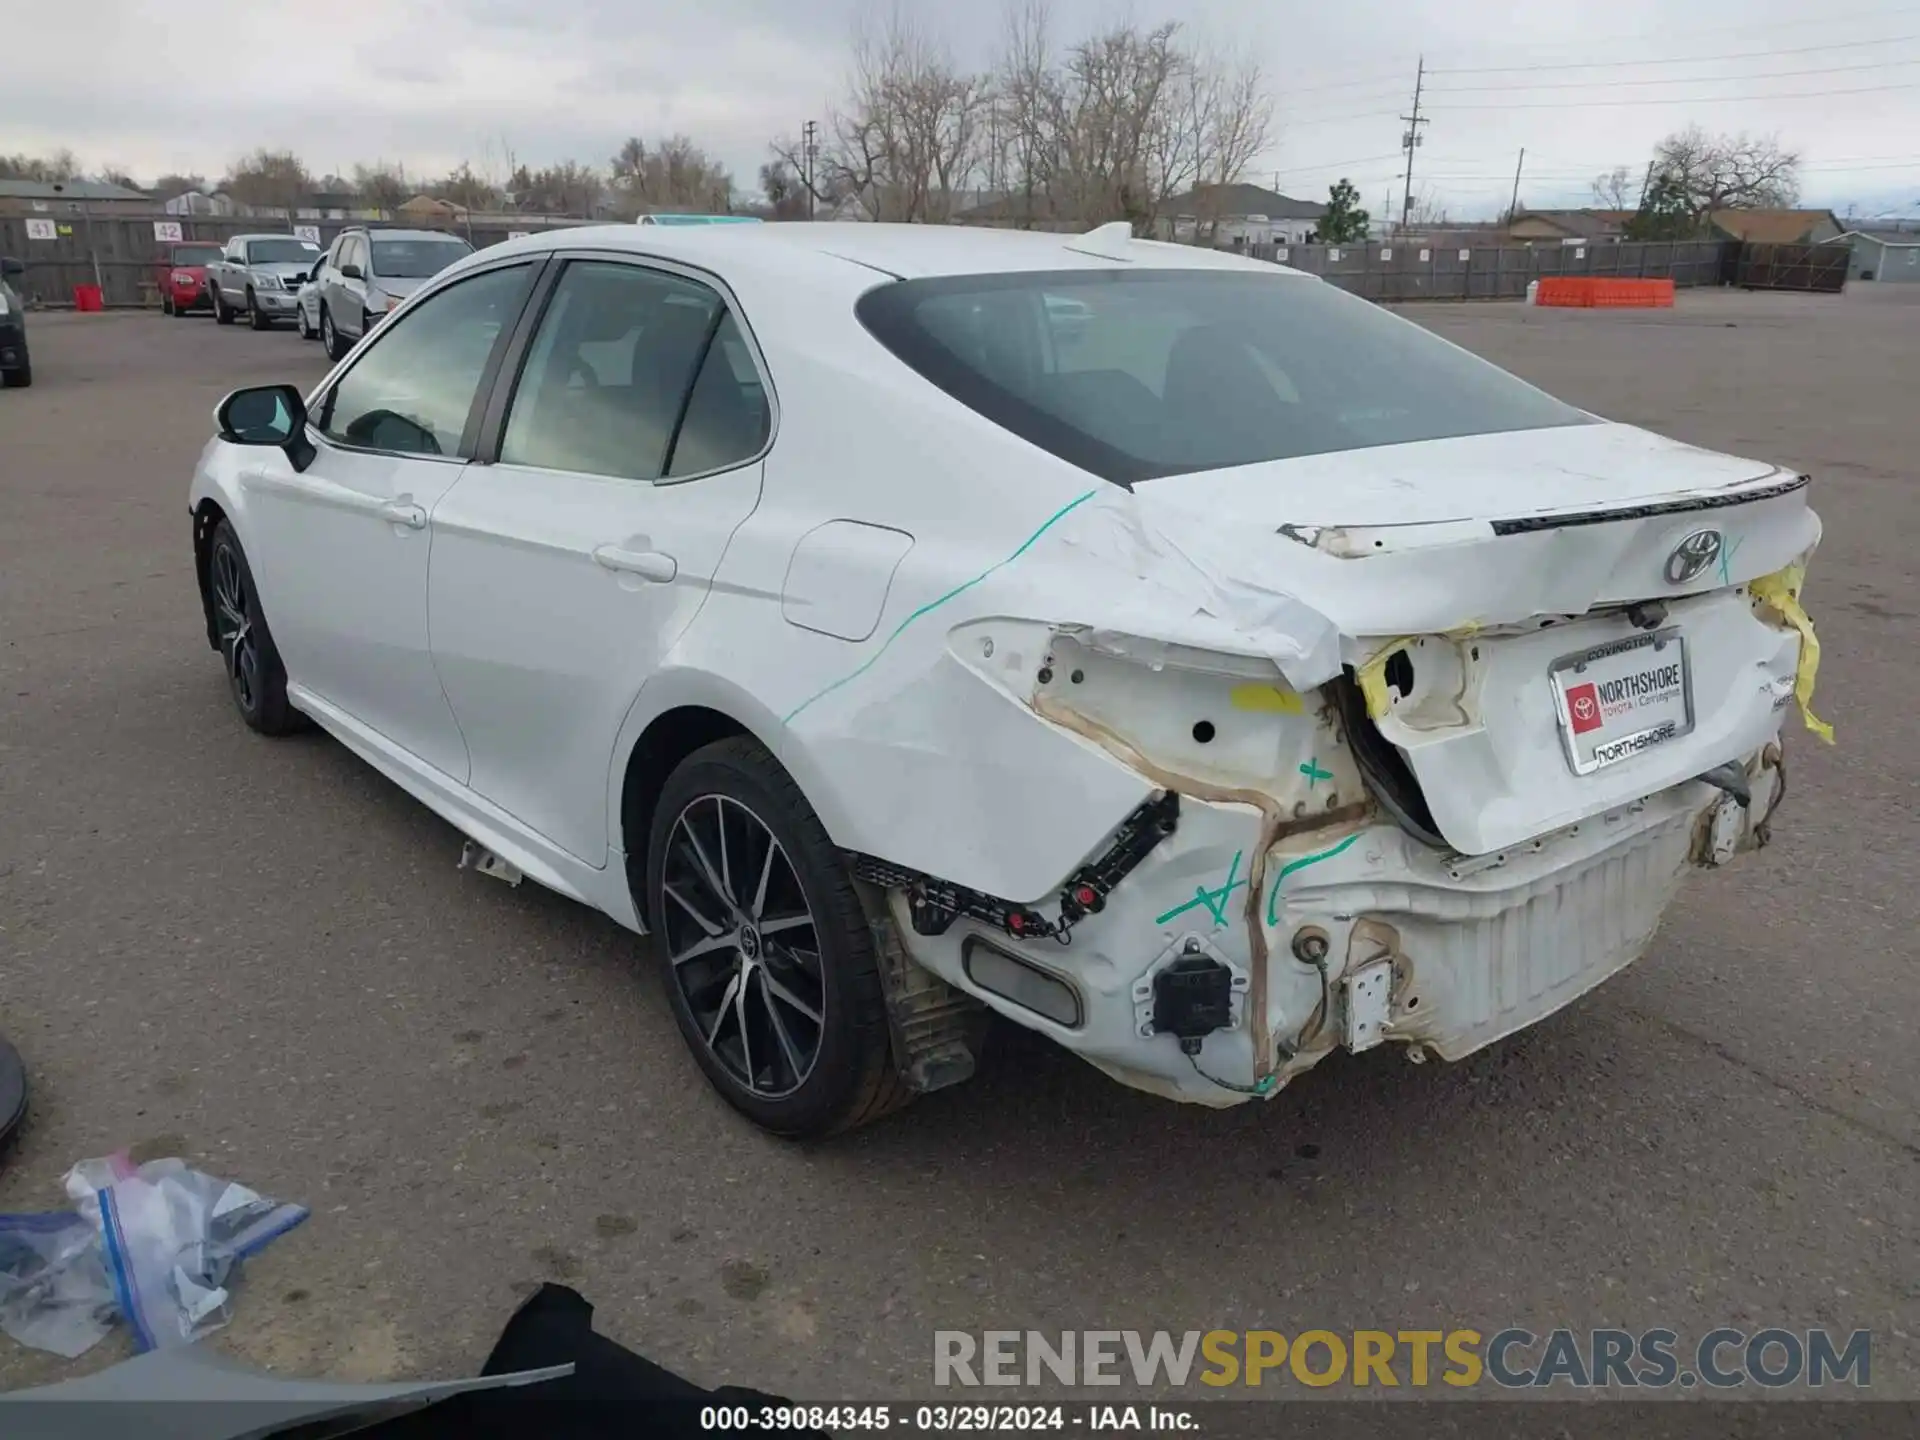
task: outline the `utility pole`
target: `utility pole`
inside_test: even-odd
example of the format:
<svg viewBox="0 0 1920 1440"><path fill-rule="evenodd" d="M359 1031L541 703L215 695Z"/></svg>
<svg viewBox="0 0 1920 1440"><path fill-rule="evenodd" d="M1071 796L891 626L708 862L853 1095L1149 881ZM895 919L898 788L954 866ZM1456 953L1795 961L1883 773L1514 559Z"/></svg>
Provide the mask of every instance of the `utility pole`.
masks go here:
<svg viewBox="0 0 1920 1440"><path fill-rule="evenodd" d="M810 120L803 125L803 182L806 190L807 208L808 221L815 219L815 159L817 152L817 139L818 125L816 121Z"/></svg>
<svg viewBox="0 0 1920 1440"><path fill-rule="evenodd" d="M1521 147L1516 164L1515 178L1509 210L1507 216L1507 225L1511 226L1517 213L1517 200L1524 160L1525 149Z"/></svg>
<svg viewBox="0 0 1920 1440"><path fill-rule="evenodd" d="M1654 171L1655 161L1649 160L1643 181L1638 208L1644 210Z"/></svg>
<svg viewBox="0 0 1920 1440"><path fill-rule="evenodd" d="M1402 137L1402 149L1406 152L1407 160L1401 227L1403 231L1407 228L1410 212L1415 150L1423 143L1421 127L1429 121L1420 114L1424 72L1424 56L1418 63L1411 115L1399 117L1409 126Z"/></svg>

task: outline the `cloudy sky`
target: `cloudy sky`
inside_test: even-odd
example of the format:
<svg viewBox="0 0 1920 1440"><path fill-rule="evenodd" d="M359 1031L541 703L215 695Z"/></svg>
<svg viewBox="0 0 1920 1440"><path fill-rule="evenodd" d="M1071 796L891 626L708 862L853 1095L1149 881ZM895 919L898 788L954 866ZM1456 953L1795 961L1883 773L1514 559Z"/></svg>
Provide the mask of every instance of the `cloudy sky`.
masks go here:
<svg viewBox="0 0 1920 1440"><path fill-rule="evenodd" d="M168 169L217 175L254 146L294 148L317 174L380 158L435 175L464 160L498 176L509 156L537 165L569 157L602 164L627 134L690 133L750 185L770 138L824 115L838 93L849 34L875 0L341 0L301 5L274 0L197 0L185 7L95 0L35 8L32 41L0 46L0 152L73 150L89 168L112 164L147 180ZM1375 207L1401 172L1397 148L1418 58L1428 63L1426 135L1415 178L1457 218L1489 214L1507 201L1519 148L1527 149L1522 204L1588 203L1589 178L1618 164L1639 171L1659 136L1685 124L1777 134L1804 155L1807 200L1920 217L1920 3L1832 0L1834 11L1799 0L1612 0L1608 5L1502 4L1471 0L1053 0L1054 30L1066 42L1112 20L1181 18L1204 39L1261 61L1280 104L1274 144L1250 177L1313 198L1344 173ZM999 28L992 1L973 7L894 0L970 64L990 64Z"/></svg>

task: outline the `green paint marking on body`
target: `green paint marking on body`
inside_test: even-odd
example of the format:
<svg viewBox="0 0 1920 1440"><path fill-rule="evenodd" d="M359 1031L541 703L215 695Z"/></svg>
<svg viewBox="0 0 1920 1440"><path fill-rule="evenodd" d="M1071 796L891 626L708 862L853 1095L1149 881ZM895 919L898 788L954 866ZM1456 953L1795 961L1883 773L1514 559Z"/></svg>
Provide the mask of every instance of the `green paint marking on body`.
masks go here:
<svg viewBox="0 0 1920 1440"><path fill-rule="evenodd" d="M1730 569L1733 558L1744 541L1744 536L1733 540L1730 545L1722 545L1719 561L1719 568L1723 584L1728 585L1732 584Z"/></svg>
<svg viewBox="0 0 1920 1440"><path fill-rule="evenodd" d="M1197 886L1194 898L1170 909L1156 918L1155 923L1162 925L1190 910L1204 906L1213 917L1217 928L1227 924L1226 909L1228 900L1234 891L1248 884L1248 879L1238 877L1239 867L1245 851L1237 851L1232 862L1226 884L1215 890Z"/></svg>
<svg viewBox="0 0 1920 1440"><path fill-rule="evenodd" d="M1310 757L1308 761L1298 767L1300 773L1308 779L1310 791L1321 780L1332 780L1333 773L1318 766L1317 757Z"/></svg>
<svg viewBox="0 0 1920 1440"><path fill-rule="evenodd" d="M1282 884L1290 874L1343 853L1360 839L1363 832L1357 832L1331 848L1294 859L1282 867L1276 876L1268 898L1266 915L1267 925L1273 926L1278 924L1277 904Z"/></svg>
<svg viewBox="0 0 1920 1440"><path fill-rule="evenodd" d="M1058 510L1036 529L1026 540L1004 559L933 600L924 604L903 619L874 653L854 670L823 688L797 706L784 717L783 722L789 724L814 703L857 678L873 666L908 627L924 616L972 588L1015 561L1037 542L1049 529L1077 507L1095 496L1099 492L1091 489Z"/></svg>

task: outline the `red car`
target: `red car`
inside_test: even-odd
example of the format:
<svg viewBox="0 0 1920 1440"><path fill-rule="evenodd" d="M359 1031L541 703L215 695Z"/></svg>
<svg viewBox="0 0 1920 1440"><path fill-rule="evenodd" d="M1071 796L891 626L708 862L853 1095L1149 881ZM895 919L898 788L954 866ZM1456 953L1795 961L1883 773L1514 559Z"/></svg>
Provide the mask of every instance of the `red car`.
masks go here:
<svg viewBox="0 0 1920 1440"><path fill-rule="evenodd" d="M212 303L207 286L205 266L219 259L223 248L216 242L182 242L169 243L155 272L165 314L179 316L202 310L212 312Z"/></svg>

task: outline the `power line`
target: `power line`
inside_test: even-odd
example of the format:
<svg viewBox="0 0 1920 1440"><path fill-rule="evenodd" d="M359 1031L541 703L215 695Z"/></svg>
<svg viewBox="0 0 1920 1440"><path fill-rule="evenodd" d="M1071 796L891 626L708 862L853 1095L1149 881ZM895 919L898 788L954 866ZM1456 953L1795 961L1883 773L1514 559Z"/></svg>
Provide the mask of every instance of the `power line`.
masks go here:
<svg viewBox="0 0 1920 1440"><path fill-rule="evenodd" d="M1539 55L1576 49L1589 53L1610 43L1629 44L1650 39L1683 39L1698 36L1723 36L1727 32L1724 24L1683 29L1668 28L1619 34L1589 43L1577 42L1497 46L1510 53ZM1740 25L1744 35L1807 27L1813 25L1827 27L1854 20L1883 20L1920 13L1920 3L1894 6L1881 6L1832 14L1823 13L1790 20ZM1352 85L1363 85L1372 80L1391 81L1398 72L1367 70L1363 72L1334 72L1334 79L1345 73ZM1628 67L1653 63L1688 63L1679 60L1592 62L1597 65ZM1347 88L1343 83L1312 86L1312 91ZM1532 64L1507 68L1518 71L1552 67ZM1765 55L1796 53L1792 48L1758 52ZM1328 79L1325 71L1309 72L1315 80ZM1434 73L1482 73L1461 69ZM1870 41L1861 44L1894 43ZM1312 93L1303 89L1293 93Z"/></svg>
<svg viewBox="0 0 1920 1440"><path fill-rule="evenodd" d="M1668 106L1725 103L1771 103L1777 101L1903 91L1920 88L1920 83L1908 82L1900 84L1781 93L1708 97L1659 97L1630 100L1584 100L1568 102L1495 102L1435 107L1445 111L1484 110L1609 108L1627 106L1664 105Z"/></svg>
<svg viewBox="0 0 1920 1440"><path fill-rule="evenodd" d="M1398 152L1385 154L1347 159L1319 164L1278 169L1275 173L1284 175L1329 170L1351 165L1368 164L1390 160L1397 161L1400 157Z"/></svg>
<svg viewBox="0 0 1920 1440"><path fill-rule="evenodd" d="M1620 61L1597 61L1568 63L1438 69L1433 73L1441 75L1529 72L1542 70L1642 68L1657 65L1705 63L1752 58L1772 58L1776 56L1861 48L1902 43L1920 37L1904 36L1848 42L1837 42L1815 46L1729 53L1713 55Z"/></svg>
<svg viewBox="0 0 1920 1440"><path fill-rule="evenodd" d="M1867 62L1859 64L1719 76L1686 76L1630 80L1620 79L1599 79L1592 81L1557 81L1491 86L1472 86L1431 90L1433 95L1442 95L1528 91L1551 87L1556 88L1618 87L1707 83L1740 83L1759 80L1854 72L1890 68L1906 68L1920 65L1920 58L1903 60Z"/></svg>

